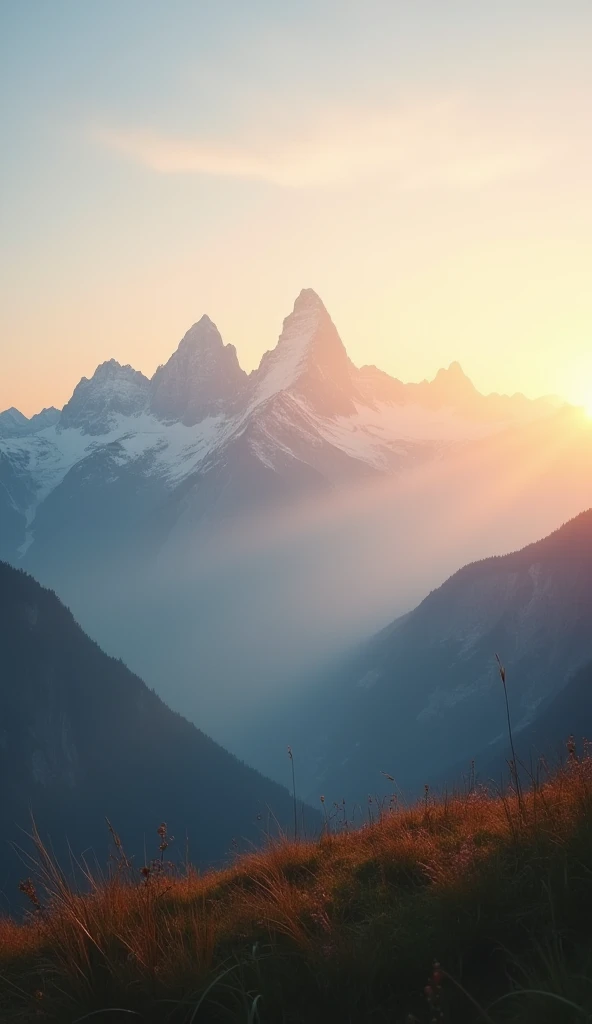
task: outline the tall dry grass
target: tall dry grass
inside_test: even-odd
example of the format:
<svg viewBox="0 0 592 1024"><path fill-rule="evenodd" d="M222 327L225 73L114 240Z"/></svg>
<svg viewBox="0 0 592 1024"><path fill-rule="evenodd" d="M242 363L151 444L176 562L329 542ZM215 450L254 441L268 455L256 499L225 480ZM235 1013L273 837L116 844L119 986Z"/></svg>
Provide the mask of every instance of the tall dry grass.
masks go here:
<svg viewBox="0 0 592 1024"><path fill-rule="evenodd" d="M163 849L143 872L129 862L114 832L114 862L105 876L81 864L85 892L74 887L32 830L30 913L23 923L0 920L0 1020L9 1021L141 1020L148 1022L263 1022L468 1021L578 1022L592 1019L592 935L592 759L578 757L572 747L568 763L544 783L534 780L529 790L492 796L471 785L466 793L436 800L428 793L416 807L397 809L393 802L374 812L374 821L353 831L341 817L325 823L323 834L313 842L283 838L239 860L228 869L203 875L166 866Z"/></svg>

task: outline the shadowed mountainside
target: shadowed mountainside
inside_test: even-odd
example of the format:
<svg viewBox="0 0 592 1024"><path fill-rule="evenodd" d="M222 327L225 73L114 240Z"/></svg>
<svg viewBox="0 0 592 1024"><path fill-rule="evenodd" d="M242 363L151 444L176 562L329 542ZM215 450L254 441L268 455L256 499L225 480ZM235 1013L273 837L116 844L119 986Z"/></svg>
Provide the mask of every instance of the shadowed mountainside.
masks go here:
<svg viewBox="0 0 592 1024"><path fill-rule="evenodd" d="M509 697L515 729L524 757L530 757L530 742L539 744L538 754L578 728L578 717L590 711L586 677L571 677L592 658L592 513L589 509L549 536L516 552L466 565L432 593L415 609L379 633L327 681L308 717L293 733L295 746L304 745L309 753L309 791L363 800L381 789L381 771L393 774L402 787L416 790L464 761L466 768L475 757L482 766L504 761L495 753L505 747L506 725L495 655L498 651L507 669Z"/></svg>
<svg viewBox="0 0 592 1024"><path fill-rule="evenodd" d="M108 837L104 820L107 815L120 832L128 850L140 858L154 850L157 825L164 819L182 844L187 830L193 858L201 865L220 861L236 846L260 842L263 830L276 828L273 815L283 827L293 823L293 804L289 792L243 764L163 703L125 664L107 656L82 630L52 592L41 587L31 577L0 562L0 768L4 839L21 841L15 824L28 827L30 807L42 831L49 831L56 848L63 851L66 837L77 854L92 847L102 864L106 859ZM20 866L6 841L0 845L0 890Z"/></svg>

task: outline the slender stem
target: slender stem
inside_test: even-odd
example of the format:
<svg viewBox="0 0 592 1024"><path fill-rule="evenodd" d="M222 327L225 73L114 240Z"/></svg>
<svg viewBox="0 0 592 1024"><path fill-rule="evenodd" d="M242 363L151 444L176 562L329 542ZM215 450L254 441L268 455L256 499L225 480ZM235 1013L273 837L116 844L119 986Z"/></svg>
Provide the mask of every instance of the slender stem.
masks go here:
<svg viewBox="0 0 592 1024"><path fill-rule="evenodd" d="M506 682L505 677L505 671L501 675L504 692L507 716L508 729L512 758L512 773L520 810L521 814L523 810L521 787L518 772L516 756L514 747L510 713Z"/></svg>
<svg viewBox="0 0 592 1024"><path fill-rule="evenodd" d="M298 836L297 811L297 803L295 781L295 770L293 753L291 747L288 747L288 752L291 763L293 795L294 815L294 839L296 840Z"/></svg>
<svg viewBox="0 0 592 1024"><path fill-rule="evenodd" d="M505 699L507 718L508 731L512 756L511 767L511 772L515 786L521 817L523 813L523 806L521 789L517 767L517 763L514 746L506 682L506 671L497 652L495 656L497 662L499 674L503 687Z"/></svg>
<svg viewBox="0 0 592 1024"><path fill-rule="evenodd" d="M516 770L516 758L514 746L513 742L513 738L509 708L509 704L506 684L504 680L503 684L506 707L508 728L511 749L512 755L512 760L514 767L515 772Z"/></svg>

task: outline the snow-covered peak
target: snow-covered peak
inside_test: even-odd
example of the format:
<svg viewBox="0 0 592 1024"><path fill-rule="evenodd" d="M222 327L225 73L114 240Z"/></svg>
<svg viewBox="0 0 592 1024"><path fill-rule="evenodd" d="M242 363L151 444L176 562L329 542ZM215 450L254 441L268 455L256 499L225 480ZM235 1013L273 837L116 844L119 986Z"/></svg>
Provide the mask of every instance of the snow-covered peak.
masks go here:
<svg viewBox="0 0 592 1024"><path fill-rule="evenodd" d="M236 350L232 344L224 345L217 326L205 315L186 332L175 352L164 366L158 368L151 382L150 408L155 415L166 421L180 421L188 425L196 424L205 418L230 408L244 387L247 376L239 365Z"/></svg>
<svg viewBox="0 0 592 1024"><path fill-rule="evenodd" d="M14 406L0 413L0 437L15 437L24 436L38 432L57 423L60 414L59 410L54 407L45 408L40 412L28 418Z"/></svg>
<svg viewBox="0 0 592 1024"><path fill-rule="evenodd" d="M0 436L13 436L28 425L28 420L26 416L13 406L6 410L0 412Z"/></svg>
<svg viewBox="0 0 592 1024"><path fill-rule="evenodd" d="M71 398L62 411L58 425L60 429L79 428L83 433L96 436L107 433L114 425L118 416L134 416L144 411L147 403L149 388L149 380L140 372L128 365L124 366L112 359L99 365L91 379L83 377L75 389Z"/></svg>
<svg viewBox="0 0 592 1024"><path fill-rule="evenodd" d="M33 415L29 421L29 428L31 432L37 432L52 426L56 425L60 418L61 412L57 407L50 406Z"/></svg>
<svg viewBox="0 0 592 1024"><path fill-rule="evenodd" d="M292 391L305 399L312 408L324 415L333 416L354 411L353 401L356 391L352 378L352 366L336 329L321 299L312 289L303 289L295 301L292 313L284 320L282 331L275 349L265 354L253 379L256 402L265 401L284 391Z"/></svg>

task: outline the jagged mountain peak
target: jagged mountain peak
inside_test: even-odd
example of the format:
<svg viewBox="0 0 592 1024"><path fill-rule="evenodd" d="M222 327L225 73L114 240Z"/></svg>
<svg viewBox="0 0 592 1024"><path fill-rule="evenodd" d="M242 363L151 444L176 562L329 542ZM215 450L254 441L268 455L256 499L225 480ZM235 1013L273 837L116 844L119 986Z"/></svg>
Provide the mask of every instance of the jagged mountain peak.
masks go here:
<svg viewBox="0 0 592 1024"><path fill-rule="evenodd" d="M28 430L33 433L55 425L59 420L61 411L53 405L42 409L39 413L34 414L28 421Z"/></svg>
<svg viewBox="0 0 592 1024"><path fill-rule="evenodd" d="M0 416L5 417L9 417L19 422L26 422L27 418L21 411L14 406L7 409L0 412Z"/></svg>
<svg viewBox="0 0 592 1024"><path fill-rule="evenodd" d="M285 320L276 348L266 353L254 378L256 400L265 401L282 392L289 391L305 399L314 410L329 417L354 412L353 400L357 393L352 374L353 368L341 339L322 300L313 289L307 288L301 291L295 301L293 311Z"/></svg>
<svg viewBox="0 0 592 1024"><path fill-rule="evenodd" d="M217 415L232 408L248 377L239 364L235 347L230 344L225 345L218 329L211 319L205 313L186 333L168 362L158 368L151 382L150 410L158 417L166 421L180 421L189 426L199 422L208 416Z"/></svg>
<svg viewBox="0 0 592 1024"><path fill-rule="evenodd" d="M91 379L91 380L112 379L126 378L131 379L140 377L144 380L147 380L141 372L136 370L129 364L121 364L116 359L112 358L98 365ZM81 381L88 380L84 376Z"/></svg>
<svg viewBox="0 0 592 1024"><path fill-rule="evenodd" d="M311 288L302 288L294 303L294 311L307 308L308 309L316 308L325 312L327 312L323 302L317 292Z"/></svg>
<svg viewBox="0 0 592 1024"><path fill-rule="evenodd" d="M56 424L60 415L60 411L52 406L43 409L29 418L13 406L0 413L0 437L17 437L33 434Z"/></svg>
<svg viewBox="0 0 592 1024"><path fill-rule="evenodd" d="M179 344L178 349L184 349L192 346L225 348L223 340L217 327L207 314L203 314L201 318L192 325L186 333Z"/></svg>
<svg viewBox="0 0 592 1024"><path fill-rule="evenodd" d="M117 417L137 415L145 409L148 395L149 383L148 378L128 364L123 366L113 358L100 364L90 379L83 377L75 389L71 398L62 411L59 421L59 429L78 428L87 434L100 435L109 432L117 422Z"/></svg>
<svg viewBox="0 0 592 1024"><path fill-rule="evenodd" d="M29 422L26 416L15 407L13 406L0 412L0 436L7 437L16 436L28 427Z"/></svg>
<svg viewBox="0 0 592 1024"><path fill-rule="evenodd" d="M464 372L458 361L452 361L447 368L440 368L431 384L431 390L440 392L448 397L454 402L460 397L476 394L476 389L470 379Z"/></svg>

